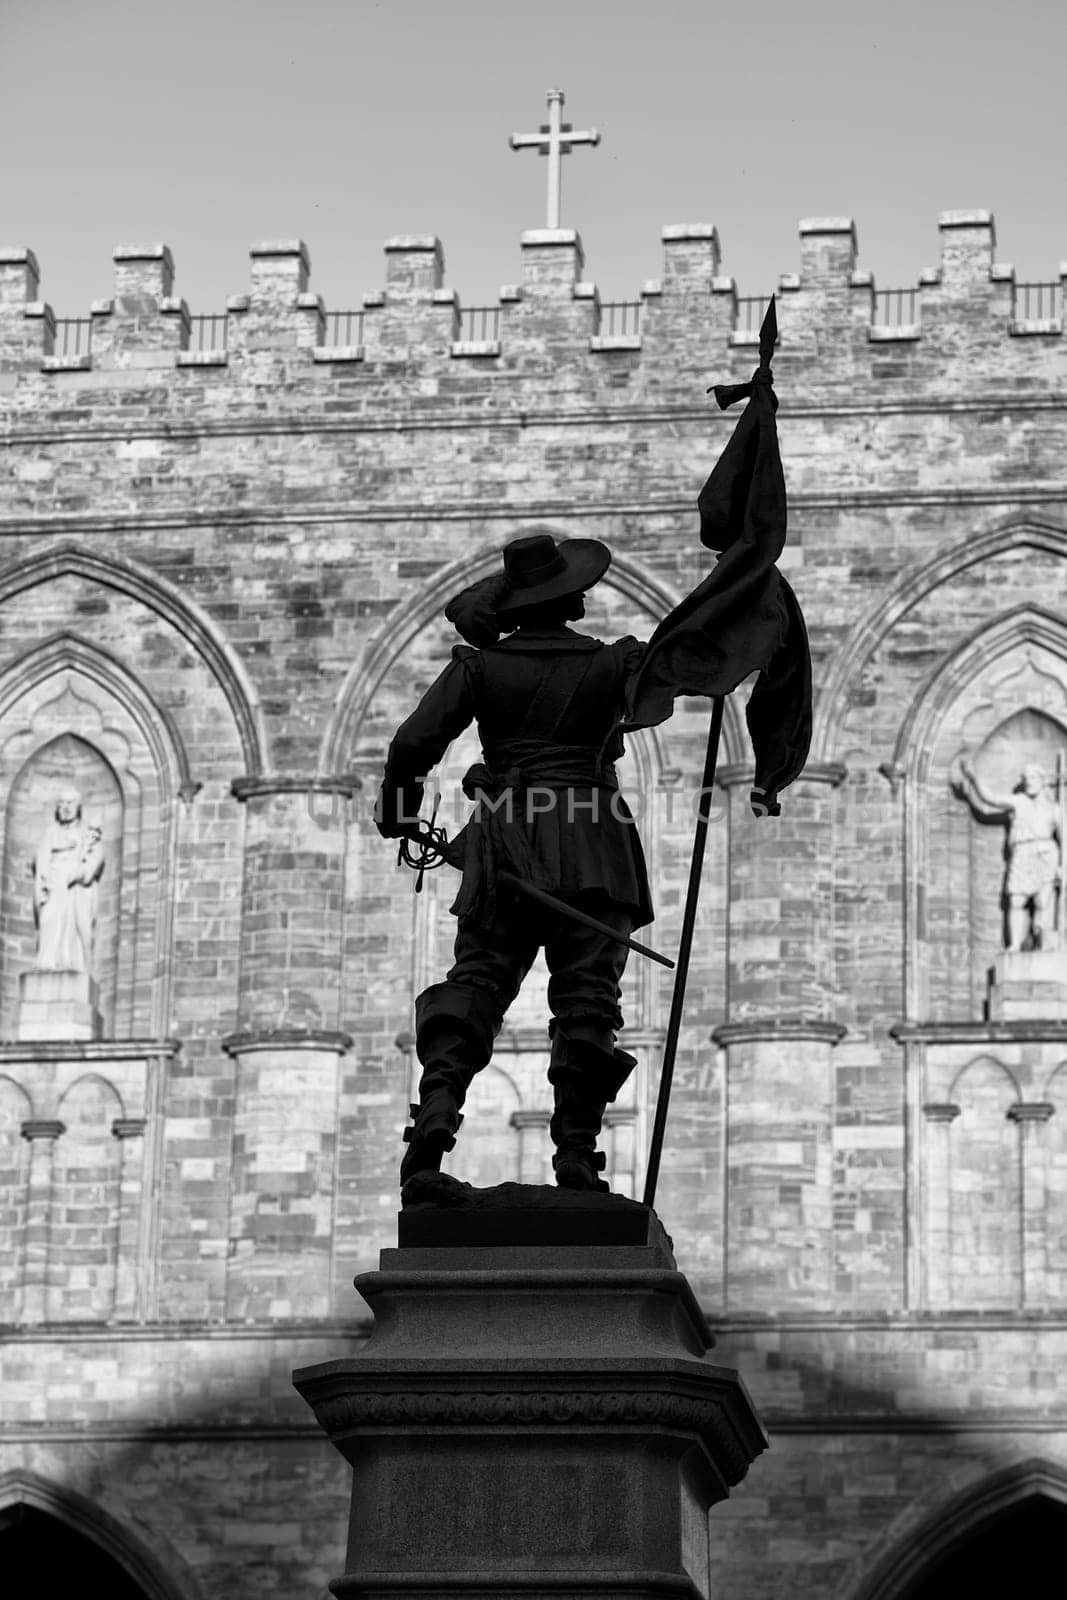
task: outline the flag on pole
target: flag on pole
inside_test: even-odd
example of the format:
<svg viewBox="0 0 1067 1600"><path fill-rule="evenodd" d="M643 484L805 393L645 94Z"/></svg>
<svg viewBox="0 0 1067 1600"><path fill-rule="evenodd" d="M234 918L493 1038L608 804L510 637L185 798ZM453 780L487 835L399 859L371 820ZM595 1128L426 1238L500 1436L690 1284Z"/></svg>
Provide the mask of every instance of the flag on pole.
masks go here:
<svg viewBox="0 0 1067 1600"><path fill-rule="evenodd" d="M779 815L778 792L800 776L810 747L812 695L810 654L804 620L796 597L776 565L786 539L786 494L775 420L776 404L770 364L778 329L773 296L760 331L760 365L749 383L715 388L716 401L722 409L745 397L749 402L698 498L701 543L722 554L709 575L657 626L631 684L625 727L631 729L659 724L671 715L675 698L681 695L721 696L730 693L754 671L760 672L745 714L756 760L752 802L757 815Z"/></svg>

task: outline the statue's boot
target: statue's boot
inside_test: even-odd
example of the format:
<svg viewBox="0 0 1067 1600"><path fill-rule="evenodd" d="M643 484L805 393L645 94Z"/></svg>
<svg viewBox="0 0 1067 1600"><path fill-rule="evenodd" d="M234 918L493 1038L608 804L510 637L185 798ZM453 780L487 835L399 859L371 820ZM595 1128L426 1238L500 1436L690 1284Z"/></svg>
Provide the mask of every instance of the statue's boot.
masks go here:
<svg viewBox="0 0 1067 1600"><path fill-rule="evenodd" d="M570 1189L608 1192L609 1184L601 1177L607 1157L596 1149L607 1104L613 1100L636 1066L636 1058L615 1047L613 1029L595 1018L555 1019L550 1027L552 1050L548 1075L554 1089L555 1107L550 1123L550 1135L556 1148L553 1165L557 1186Z"/></svg>
<svg viewBox="0 0 1067 1600"><path fill-rule="evenodd" d="M413 1125L404 1129L403 1138L408 1147L402 1161L400 1173L401 1185L418 1172L438 1172L444 1154L454 1148L462 1118L461 1109L472 1078L488 1063L499 1022L496 1008L489 993L445 982L427 988L416 1000L416 1053L423 1067L419 1090L419 1102L409 1107Z"/></svg>

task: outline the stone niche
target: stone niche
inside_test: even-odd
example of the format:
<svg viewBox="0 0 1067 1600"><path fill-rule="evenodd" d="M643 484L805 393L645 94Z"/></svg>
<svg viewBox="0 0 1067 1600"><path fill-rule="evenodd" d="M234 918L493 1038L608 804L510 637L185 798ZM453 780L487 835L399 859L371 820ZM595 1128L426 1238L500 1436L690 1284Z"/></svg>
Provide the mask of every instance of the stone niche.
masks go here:
<svg viewBox="0 0 1067 1600"><path fill-rule="evenodd" d="M180 743L168 722L117 660L65 633L14 660L0 679L0 1065L0 1244L0 1321L25 1322L137 1320L155 1313L162 1087L175 1046L166 1039L169 924L181 796L192 792ZM77 789L83 822L99 828L103 868L94 884L95 928L86 970L74 970L69 951L84 950L83 920L72 945L53 923L48 935L57 965L39 969L33 865L62 791Z"/></svg>
<svg viewBox="0 0 1067 1600"><path fill-rule="evenodd" d="M1029 612L1006 619L962 652L910 720L910 737L896 753L906 777L907 1014L892 1032L904 1048L908 1114L909 1302L930 1309L1053 1309L1067 1299L1067 1095L1067 932L1061 903L1041 940L1034 936L1029 910L1014 932L1020 949L1009 950L1008 866L1010 814L983 803L1019 795L1024 767L1040 765L1061 818L1066 797L1056 779L1067 764L1067 641L1047 617ZM961 781L961 761L969 764L981 794Z"/></svg>
<svg viewBox="0 0 1067 1600"><path fill-rule="evenodd" d="M1059 687L1062 698L1061 715L1017 699L1007 706L986 702L962 718L944 753L942 771L931 773L927 788L928 810L922 852L926 867L915 929L919 946L925 948L926 1014L948 1018L981 1016L988 1011L994 968L1007 943L1006 884L1008 817L981 817L953 783L960 759L967 757L985 793L1010 795L1018 790L1024 766L1033 763L1042 767L1054 791L1057 765L1067 757L1067 688Z"/></svg>
<svg viewBox="0 0 1067 1600"><path fill-rule="evenodd" d="M173 897L174 850L183 764L178 753L168 749L167 730L150 706L138 707L129 685L109 685L90 651L71 640L68 648L42 652L42 661L22 665L21 680L5 698L0 684L0 791L6 797L0 823L0 1039L156 1039L165 1033L167 1012L167 963L159 963ZM68 987L59 995L55 973L37 973L38 932L35 917L33 863L61 790L76 788L82 799L82 819L99 827L104 866L95 884L95 925L89 974L79 974L80 992L73 994L74 974L62 980Z"/></svg>

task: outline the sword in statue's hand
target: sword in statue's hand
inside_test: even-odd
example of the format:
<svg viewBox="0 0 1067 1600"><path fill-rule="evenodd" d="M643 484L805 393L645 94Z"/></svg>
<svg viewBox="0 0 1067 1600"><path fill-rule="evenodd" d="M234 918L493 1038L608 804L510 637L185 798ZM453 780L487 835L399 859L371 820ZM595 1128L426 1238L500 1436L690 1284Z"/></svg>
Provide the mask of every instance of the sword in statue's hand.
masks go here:
<svg viewBox="0 0 1067 1600"><path fill-rule="evenodd" d="M439 794L435 799L430 823L419 819L401 841L398 851L397 864L407 866L417 872L415 892L420 893L425 872L446 864L462 869L464 852L449 841L445 830L435 826L440 799ZM621 933L576 907L506 871L497 873L497 883L570 920L600 933L611 940L672 970L676 964L667 957Z"/></svg>

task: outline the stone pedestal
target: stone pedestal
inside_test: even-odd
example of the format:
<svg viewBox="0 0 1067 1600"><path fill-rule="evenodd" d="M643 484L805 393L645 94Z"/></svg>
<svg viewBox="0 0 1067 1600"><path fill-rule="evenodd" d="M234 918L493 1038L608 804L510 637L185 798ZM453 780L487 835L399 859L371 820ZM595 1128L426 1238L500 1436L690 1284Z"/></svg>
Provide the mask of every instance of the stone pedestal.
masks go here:
<svg viewBox="0 0 1067 1600"><path fill-rule="evenodd" d="M1067 1020L1067 951L1032 950L1019 952L1005 951L998 956L991 971L987 1007L990 1021L1038 1020Z"/></svg>
<svg viewBox="0 0 1067 1600"><path fill-rule="evenodd" d="M384 1596L522 1596L526 1598L709 1596L710 1507L726 1496L767 1442L737 1372L710 1363L711 1333L653 1212L620 1196L575 1195L536 1186L506 1185L457 1210L407 1210L400 1215L400 1248L382 1250L379 1269L355 1281L376 1319L363 1353L296 1372L294 1383L354 1472L346 1573L330 1586L344 1600L384 1600Z"/></svg>
<svg viewBox="0 0 1067 1600"><path fill-rule="evenodd" d="M45 969L28 971L20 975L19 984L20 993L17 1030L19 1042L56 1040L71 1041L87 1041L99 1038L101 1033L97 986L87 972Z"/></svg>

